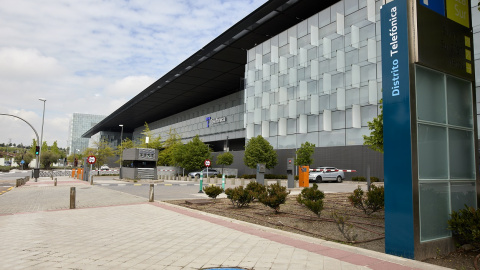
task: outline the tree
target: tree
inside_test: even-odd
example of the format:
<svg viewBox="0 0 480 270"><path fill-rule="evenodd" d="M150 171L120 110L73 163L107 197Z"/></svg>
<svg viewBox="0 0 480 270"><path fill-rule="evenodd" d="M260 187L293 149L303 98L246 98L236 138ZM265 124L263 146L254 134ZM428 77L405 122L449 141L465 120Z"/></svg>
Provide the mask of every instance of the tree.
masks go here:
<svg viewBox="0 0 480 270"><path fill-rule="evenodd" d="M219 154L217 157L216 164L218 165L222 165L222 176L224 173L224 165L226 165L228 166L232 164L234 160L233 154L232 154L229 152L224 152L226 153Z"/></svg>
<svg viewBox="0 0 480 270"><path fill-rule="evenodd" d="M52 150L48 150L46 151L42 151L40 161L43 167L43 168L48 169L50 168L51 164L57 162L59 156L51 151Z"/></svg>
<svg viewBox="0 0 480 270"><path fill-rule="evenodd" d="M304 142L306 143L302 143L300 148L296 151L296 155L297 157L295 160L295 165L300 166L310 166L313 162L312 154L314 153L315 145L308 142Z"/></svg>
<svg viewBox="0 0 480 270"><path fill-rule="evenodd" d="M94 155L96 156L96 165L98 166L102 166L100 165L105 164L109 157L113 156L115 155L115 151L111 148L108 142L104 139L94 143L97 148Z"/></svg>
<svg viewBox="0 0 480 270"><path fill-rule="evenodd" d="M46 141L43 141L41 148L41 152L43 152L49 150L49 148Z"/></svg>
<svg viewBox="0 0 480 270"><path fill-rule="evenodd" d="M245 147L244 160L245 165L250 168L255 169L258 163L262 163L265 164L266 168L270 169L276 166L278 162L277 159L277 155L270 143L261 136L258 136L250 139Z"/></svg>
<svg viewBox="0 0 480 270"><path fill-rule="evenodd" d="M140 139L141 142L139 146L141 148L149 148L156 149L160 151L163 147L161 140L161 135L155 136L153 133L150 129L148 125L148 123L144 123L145 128L143 131L144 136ZM146 140L147 136L149 138L149 142L147 144Z"/></svg>
<svg viewBox="0 0 480 270"><path fill-rule="evenodd" d="M14 161L21 166L21 161L24 160L24 167L22 168L28 168L29 163L34 159L34 155L33 154L29 152L24 152L26 153L20 153L15 156Z"/></svg>
<svg viewBox="0 0 480 270"><path fill-rule="evenodd" d="M371 131L370 135L369 136L365 135L363 135L364 143L364 145L368 145L370 149L383 153L384 152L383 145L383 105L380 106L381 112L381 113L371 121L368 122L368 126ZM380 103L382 103L382 100L380 100Z"/></svg>
<svg viewBox="0 0 480 270"><path fill-rule="evenodd" d="M200 140L197 134L191 141L184 145L175 148L174 157L175 163L186 169L188 171L201 170L204 166L204 161L211 158L211 150L208 145L205 144Z"/></svg>
<svg viewBox="0 0 480 270"><path fill-rule="evenodd" d="M30 147L30 152L31 152L34 157L35 155L36 148L37 144L37 141L34 139L33 140L31 149Z"/></svg>
<svg viewBox="0 0 480 270"><path fill-rule="evenodd" d="M174 166L176 165L174 157L175 148L183 145L180 137L176 132L175 130L170 129L169 133L167 134L169 135L167 139L163 144L164 149L163 150L159 152L159 155L157 164L160 165L170 166Z"/></svg>

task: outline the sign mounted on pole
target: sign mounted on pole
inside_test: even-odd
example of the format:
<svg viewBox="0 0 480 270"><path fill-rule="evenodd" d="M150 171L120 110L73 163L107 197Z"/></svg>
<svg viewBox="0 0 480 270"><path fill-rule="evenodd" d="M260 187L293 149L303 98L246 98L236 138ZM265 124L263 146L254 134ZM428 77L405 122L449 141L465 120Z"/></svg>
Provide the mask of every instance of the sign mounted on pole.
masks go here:
<svg viewBox="0 0 480 270"><path fill-rule="evenodd" d="M87 158L87 162L90 164L94 164L96 161L96 157L94 156L90 156Z"/></svg>
<svg viewBox="0 0 480 270"><path fill-rule="evenodd" d="M210 167L211 165L211 161L207 159L207 160L204 161L204 165L207 167Z"/></svg>

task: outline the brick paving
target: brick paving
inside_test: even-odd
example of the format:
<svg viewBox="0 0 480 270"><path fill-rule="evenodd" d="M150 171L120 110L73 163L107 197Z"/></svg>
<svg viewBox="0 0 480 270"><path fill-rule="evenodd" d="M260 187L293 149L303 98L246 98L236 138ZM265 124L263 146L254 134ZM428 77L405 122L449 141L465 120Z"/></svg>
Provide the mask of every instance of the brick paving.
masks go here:
<svg viewBox="0 0 480 270"><path fill-rule="evenodd" d="M65 179L56 187L36 184L15 188L0 197L0 250L1 258L0 269L199 269L211 267L238 267L258 270L273 269L442 269L436 266L357 248L250 224L159 202L149 203L143 198L96 186L89 186L79 181L67 184ZM77 190L77 209L69 210L69 189L73 184Z"/></svg>

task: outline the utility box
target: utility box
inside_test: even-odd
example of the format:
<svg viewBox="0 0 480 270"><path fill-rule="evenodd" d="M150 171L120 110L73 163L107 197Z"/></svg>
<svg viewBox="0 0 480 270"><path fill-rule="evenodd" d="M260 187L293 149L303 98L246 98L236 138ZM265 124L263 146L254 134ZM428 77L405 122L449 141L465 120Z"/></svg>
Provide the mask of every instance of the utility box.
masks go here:
<svg viewBox="0 0 480 270"><path fill-rule="evenodd" d="M309 166L299 166L299 187L309 187Z"/></svg>
<svg viewBox="0 0 480 270"><path fill-rule="evenodd" d="M293 188L295 187L294 180L294 158L287 158L287 187L289 188Z"/></svg>
<svg viewBox="0 0 480 270"><path fill-rule="evenodd" d="M121 173L123 178L132 179L158 179L156 165L158 158L158 150L154 149L146 148L132 148L130 149L124 149L122 156L122 164Z"/></svg>
<svg viewBox="0 0 480 270"><path fill-rule="evenodd" d="M257 164L257 169L256 178L257 182L262 184L265 185L265 180L264 176L265 174L266 168L265 164Z"/></svg>

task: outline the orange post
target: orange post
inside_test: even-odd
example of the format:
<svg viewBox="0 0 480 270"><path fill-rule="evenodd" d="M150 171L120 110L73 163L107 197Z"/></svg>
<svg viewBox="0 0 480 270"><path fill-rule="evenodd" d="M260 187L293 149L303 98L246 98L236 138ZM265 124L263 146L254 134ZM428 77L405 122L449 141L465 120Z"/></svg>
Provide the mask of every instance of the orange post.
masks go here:
<svg viewBox="0 0 480 270"><path fill-rule="evenodd" d="M72 169L71 176L73 179L75 175L75 169Z"/></svg>
<svg viewBox="0 0 480 270"><path fill-rule="evenodd" d="M84 169L80 169L80 174L82 175L78 178L81 179L83 180L83 177Z"/></svg>
<svg viewBox="0 0 480 270"><path fill-rule="evenodd" d="M299 166L299 187L309 187L309 166Z"/></svg>

